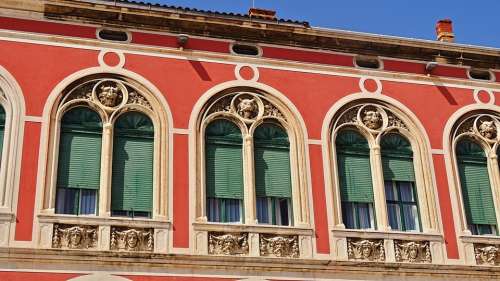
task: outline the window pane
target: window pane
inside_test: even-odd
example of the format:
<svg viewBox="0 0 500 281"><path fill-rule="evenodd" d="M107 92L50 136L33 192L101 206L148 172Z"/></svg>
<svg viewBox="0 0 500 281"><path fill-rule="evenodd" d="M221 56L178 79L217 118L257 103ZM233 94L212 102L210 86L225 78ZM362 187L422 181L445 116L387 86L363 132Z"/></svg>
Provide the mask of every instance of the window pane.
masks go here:
<svg viewBox="0 0 500 281"><path fill-rule="evenodd" d="M357 207L358 211L357 211L359 218L359 227L360 229L364 229L371 228L371 223L370 208L369 204L365 203L357 203Z"/></svg>
<svg viewBox="0 0 500 281"><path fill-rule="evenodd" d="M88 215L89 214L95 214L96 212L96 194L97 194L96 190L88 190L82 189L81 191L80 204L80 214Z"/></svg>
<svg viewBox="0 0 500 281"><path fill-rule="evenodd" d="M400 218L400 212L399 205L397 204L387 204L388 216L389 220L389 224L393 230L403 230L401 229Z"/></svg>
<svg viewBox="0 0 500 281"><path fill-rule="evenodd" d="M343 222L346 228L349 229L355 229L356 227L354 221L354 214L353 203L345 202L342 203L342 208Z"/></svg>
<svg viewBox="0 0 500 281"><path fill-rule="evenodd" d="M413 205L403 205L404 222L406 230L407 231L420 231L419 226L418 215L417 206Z"/></svg>
<svg viewBox="0 0 500 281"><path fill-rule="evenodd" d="M384 182L385 186L385 191L387 200L391 200L394 201L398 200L397 196L397 192L392 181L386 181Z"/></svg>
<svg viewBox="0 0 500 281"><path fill-rule="evenodd" d="M278 209L276 213L277 215L277 220L276 218L277 225L289 225L290 223L290 218L289 209L290 209L289 202L291 201L286 198L276 198L275 200L279 201L276 203Z"/></svg>
<svg viewBox="0 0 500 281"><path fill-rule="evenodd" d="M411 182L398 182L398 186L400 193L401 197L401 201L406 202L416 202L414 195L412 184Z"/></svg>
<svg viewBox="0 0 500 281"><path fill-rule="evenodd" d="M240 222L240 220L241 200L233 199L219 199L224 201L226 218L224 222Z"/></svg>
<svg viewBox="0 0 500 281"><path fill-rule="evenodd" d="M207 198L207 213L208 221L211 222L220 222L220 208L219 204L220 202L218 199L214 198Z"/></svg>
<svg viewBox="0 0 500 281"><path fill-rule="evenodd" d="M55 212L61 214L71 214L78 215L77 211L78 201L77 203L79 189L63 188L58 188L57 190L56 201L56 208Z"/></svg>
<svg viewBox="0 0 500 281"><path fill-rule="evenodd" d="M257 202L256 200L257 207L257 211L256 209L257 215L257 219L259 223L268 224L270 223L269 218L269 202L268 197L257 197Z"/></svg>

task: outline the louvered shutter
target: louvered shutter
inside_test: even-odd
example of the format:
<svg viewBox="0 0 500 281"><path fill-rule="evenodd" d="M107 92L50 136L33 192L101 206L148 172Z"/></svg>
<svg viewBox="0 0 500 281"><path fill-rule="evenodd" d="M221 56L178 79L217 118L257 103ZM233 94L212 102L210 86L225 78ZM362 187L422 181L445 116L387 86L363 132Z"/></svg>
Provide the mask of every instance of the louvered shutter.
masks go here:
<svg viewBox="0 0 500 281"><path fill-rule="evenodd" d="M102 138L102 126L100 117L97 113L87 108L82 107L78 107L67 112L63 117L61 123L61 131L59 145L59 154L57 178L57 186L68 188L95 189L99 189L100 183L100 169Z"/></svg>
<svg viewBox="0 0 500 281"><path fill-rule="evenodd" d="M270 197L291 198L291 188L290 157L290 153L288 137L286 131L277 125L268 123L264 123L255 130L254 137L254 153L255 179L256 197Z"/></svg>
<svg viewBox="0 0 500 281"><path fill-rule="evenodd" d="M370 162L370 154L368 144L365 138L355 131L349 130L343 130L337 135L336 142L337 161L341 198L343 202L373 203L373 189Z"/></svg>
<svg viewBox="0 0 500 281"><path fill-rule="evenodd" d="M205 161L206 189L207 197L212 198L239 199L243 199L243 171L242 148L242 139L240 130L235 124L226 120L220 119L214 121L207 126L205 137Z"/></svg>
<svg viewBox="0 0 500 281"><path fill-rule="evenodd" d="M131 112L123 115L116 121L114 135L113 153L112 174L112 210L117 211L129 211L152 212L153 183L154 136L154 129L151 121L146 115L136 112Z"/></svg>
<svg viewBox="0 0 500 281"><path fill-rule="evenodd" d="M381 144L382 167L383 169L384 180L395 181L407 181L414 182L415 178L413 158L413 154L410 143L403 137L397 134L389 134L382 137Z"/></svg>
<svg viewBox="0 0 500 281"><path fill-rule="evenodd" d="M484 152L480 146L473 142L466 140L462 140L457 145L457 156L458 168L461 184L462 193L467 219L470 224L480 224L495 225L497 224L491 188L488 171L487 162Z"/></svg>

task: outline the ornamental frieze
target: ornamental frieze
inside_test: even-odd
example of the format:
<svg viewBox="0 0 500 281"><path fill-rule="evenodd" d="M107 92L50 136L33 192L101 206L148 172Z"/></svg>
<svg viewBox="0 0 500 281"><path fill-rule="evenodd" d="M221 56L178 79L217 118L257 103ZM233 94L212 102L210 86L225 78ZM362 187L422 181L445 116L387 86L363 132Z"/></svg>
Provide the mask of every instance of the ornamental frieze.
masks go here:
<svg viewBox="0 0 500 281"><path fill-rule="evenodd" d="M476 263L479 265L485 265L496 266L500 265L500 245L475 244L474 243L474 248Z"/></svg>
<svg viewBox="0 0 500 281"><path fill-rule="evenodd" d="M385 261L385 257L384 242L382 239L365 239L351 238L347 238L347 251L349 260L372 261Z"/></svg>
<svg viewBox="0 0 500 281"><path fill-rule="evenodd" d="M459 124L454 137L456 139L461 136L466 136L471 137L478 140L482 140L487 146L493 147L495 143L500 142L500 136L498 133L498 129L500 126L500 119L496 116L489 114L480 114L471 116L464 120Z"/></svg>
<svg viewBox="0 0 500 281"><path fill-rule="evenodd" d="M209 232L208 235L208 250L209 254L214 255L248 255L249 248L248 243L248 233L227 233Z"/></svg>
<svg viewBox="0 0 500 281"><path fill-rule="evenodd" d="M430 246L430 243L427 241L410 241L394 240L395 253L396 261L398 262L421 263L431 263L432 261Z"/></svg>
<svg viewBox="0 0 500 281"><path fill-rule="evenodd" d="M110 248L111 250L126 251L153 251L154 241L154 233L153 229L119 227L111 227L111 237Z"/></svg>
<svg viewBox="0 0 500 281"><path fill-rule="evenodd" d="M260 240L260 256L284 257L293 258L298 258L300 254L299 247L298 236L271 235L259 234Z"/></svg>
<svg viewBox="0 0 500 281"><path fill-rule="evenodd" d="M97 247L98 236L97 231L97 226L77 225L54 224L53 231L52 248L71 249L91 249Z"/></svg>
<svg viewBox="0 0 500 281"><path fill-rule="evenodd" d="M249 126L265 118L272 118L277 119L283 122L287 122L285 116L280 109L264 96L256 93L246 92L237 92L225 95L216 99L209 105L204 118L214 114L228 116L238 119L242 121Z"/></svg>

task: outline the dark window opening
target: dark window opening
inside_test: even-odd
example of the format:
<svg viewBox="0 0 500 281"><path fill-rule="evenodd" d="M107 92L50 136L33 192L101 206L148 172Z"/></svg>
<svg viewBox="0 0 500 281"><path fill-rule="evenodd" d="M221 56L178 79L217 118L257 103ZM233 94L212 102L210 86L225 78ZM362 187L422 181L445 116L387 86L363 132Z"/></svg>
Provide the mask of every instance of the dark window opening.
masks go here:
<svg viewBox="0 0 500 281"><path fill-rule="evenodd" d="M482 80L486 80L488 81L492 80L492 78L491 74L488 70L480 69L470 69L469 72L470 77L474 79Z"/></svg>
<svg viewBox="0 0 500 281"><path fill-rule="evenodd" d="M102 39L107 40L120 42L124 42L128 41L129 37L127 33L123 31L111 30L107 29L103 29L99 31L99 38Z"/></svg>
<svg viewBox="0 0 500 281"><path fill-rule="evenodd" d="M355 62L356 66L364 68L379 69L380 67L380 62L378 58L377 57L363 56L358 56L355 58Z"/></svg>
<svg viewBox="0 0 500 281"><path fill-rule="evenodd" d="M257 46L249 45L238 44L234 44L232 47L232 51L237 54L243 55L254 56L258 56L259 54L259 50Z"/></svg>

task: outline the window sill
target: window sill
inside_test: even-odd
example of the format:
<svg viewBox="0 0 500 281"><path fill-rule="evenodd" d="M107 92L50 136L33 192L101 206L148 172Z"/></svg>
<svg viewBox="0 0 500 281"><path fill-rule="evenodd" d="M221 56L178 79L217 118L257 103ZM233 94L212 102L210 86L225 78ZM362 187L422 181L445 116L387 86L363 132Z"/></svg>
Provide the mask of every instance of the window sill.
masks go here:
<svg viewBox="0 0 500 281"><path fill-rule="evenodd" d="M313 234L313 228L295 227L286 226L264 225L254 225L236 224L214 223L204 223L194 222L193 225L195 231L223 232L244 232L261 233L283 235L289 235L312 236Z"/></svg>
<svg viewBox="0 0 500 281"><path fill-rule="evenodd" d="M165 229L169 229L171 224L170 221L165 220L153 219L143 219L120 217L109 217L87 216L64 215L46 214L39 214L38 217L40 223L48 223L71 224L99 225L116 226L147 228Z"/></svg>
<svg viewBox="0 0 500 281"><path fill-rule="evenodd" d="M492 235L491 236L483 235L462 235L458 237L464 242L467 243L472 243L491 244L500 244L500 236L496 236Z"/></svg>
<svg viewBox="0 0 500 281"><path fill-rule="evenodd" d="M332 234L336 237L351 237L371 239L388 239L403 240L428 241L443 242L443 236L438 233L407 232L395 231L380 231L368 229L333 229Z"/></svg>

